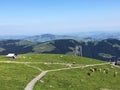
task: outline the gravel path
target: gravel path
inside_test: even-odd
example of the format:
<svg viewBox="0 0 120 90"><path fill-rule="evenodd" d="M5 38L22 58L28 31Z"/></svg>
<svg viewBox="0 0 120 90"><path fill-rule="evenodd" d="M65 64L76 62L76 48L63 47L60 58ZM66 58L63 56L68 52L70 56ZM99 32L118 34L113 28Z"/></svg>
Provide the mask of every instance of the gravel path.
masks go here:
<svg viewBox="0 0 120 90"><path fill-rule="evenodd" d="M44 71L41 73L35 78L28 83L24 90L33 90L33 88L36 82L42 78L47 72L48 71Z"/></svg>
<svg viewBox="0 0 120 90"><path fill-rule="evenodd" d="M79 68L84 68L92 66L96 66L108 64L110 63L102 63L100 64L94 64L90 65L80 66L68 68L64 68L58 69L48 70L44 71L41 73L35 78L28 83L24 90L33 90L33 88L36 82L41 79L44 75L46 75L47 72L57 71L64 70L72 69Z"/></svg>

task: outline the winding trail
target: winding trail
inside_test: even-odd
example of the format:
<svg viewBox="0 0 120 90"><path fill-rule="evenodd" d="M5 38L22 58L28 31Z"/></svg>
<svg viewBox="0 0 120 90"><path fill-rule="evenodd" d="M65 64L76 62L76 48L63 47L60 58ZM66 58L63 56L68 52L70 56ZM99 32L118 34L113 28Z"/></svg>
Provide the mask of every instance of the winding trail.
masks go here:
<svg viewBox="0 0 120 90"><path fill-rule="evenodd" d="M41 63L48 64L56 64L65 65L69 63L56 63L42 62L24 62L10 61L0 61L0 63L10 63L23 64L29 67L39 70L41 73L33 79L27 84L24 90L33 90L33 88L37 81L39 80L49 72L57 71L66 70L72 69L83 68L89 67L102 65L109 64L111 63L107 63L93 64L83 66L79 66L66 68L56 69L43 71L43 70L37 67L30 65L28 64L37 64ZM115 66L115 65L114 64L114 66ZM41 72L41 71L42 71L43 72Z"/></svg>
<svg viewBox="0 0 120 90"><path fill-rule="evenodd" d="M41 73L35 78L28 83L24 90L33 90L33 88L36 82L42 78L47 72L48 71L44 71Z"/></svg>
<svg viewBox="0 0 120 90"><path fill-rule="evenodd" d="M49 72L59 71L64 70L75 69L80 68L84 68L88 67L97 66L108 64L109 64L115 67L120 68L120 67L115 65L114 62L112 64L108 63L107 63L93 64L81 66L71 67L67 68L63 68L50 70L43 71L43 70L33 65L34 66L28 64L41 64L39 63L44 64L56 64L65 65L69 63L58 63L44 62L24 62L10 61L0 61L0 63L10 63L23 64L29 67L39 70L41 73L29 82L26 86L24 90L33 90L34 87L38 80L39 80Z"/></svg>
<svg viewBox="0 0 120 90"><path fill-rule="evenodd" d="M36 77L28 83L24 90L33 90L33 88L37 81L41 79L42 77L46 75L47 72L50 72L64 70L73 69L80 68L84 68L94 66L96 66L108 64L110 63L102 63L100 64L94 64L90 65L80 66L68 68L55 69L51 70L42 71L42 73L41 73Z"/></svg>

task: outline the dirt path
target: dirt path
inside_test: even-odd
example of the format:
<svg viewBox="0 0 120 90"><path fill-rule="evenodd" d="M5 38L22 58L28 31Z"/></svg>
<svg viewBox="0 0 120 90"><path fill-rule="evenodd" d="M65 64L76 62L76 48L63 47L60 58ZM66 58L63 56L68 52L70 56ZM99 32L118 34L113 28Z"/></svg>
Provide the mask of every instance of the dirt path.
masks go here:
<svg viewBox="0 0 120 90"><path fill-rule="evenodd" d="M106 64L110 64L108 63L103 63L99 64L94 64L90 65L80 66L68 68L63 68L59 69L47 70L49 72L55 71L66 70L71 69L84 68L94 66L105 65Z"/></svg>
<svg viewBox="0 0 120 90"><path fill-rule="evenodd" d="M24 62L12 61L0 61L0 63L9 63L22 64L33 64L44 63L42 62Z"/></svg>
<svg viewBox="0 0 120 90"><path fill-rule="evenodd" d="M28 83L24 90L33 90L33 88L36 82L42 78L47 72L48 71L44 71L41 73L35 78Z"/></svg>
<svg viewBox="0 0 120 90"><path fill-rule="evenodd" d="M51 72L56 71L65 70L79 68L84 68L94 66L96 66L108 64L110 63L102 63L100 64L94 64L90 65L80 66L68 68L64 68L58 69L48 70L44 71L41 73L35 78L28 83L24 90L33 90L33 88L37 81L41 79L44 75L46 75L47 72Z"/></svg>
<svg viewBox="0 0 120 90"><path fill-rule="evenodd" d="M46 64L47 65L54 64L65 65L70 63L57 63L45 62L24 62L12 61L0 61L0 63L9 63L22 64Z"/></svg>
<svg viewBox="0 0 120 90"><path fill-rule="evenodd" d="M116 63L114 62L110 64L115 67L120 68L120 66L114 64Z"/></svg>

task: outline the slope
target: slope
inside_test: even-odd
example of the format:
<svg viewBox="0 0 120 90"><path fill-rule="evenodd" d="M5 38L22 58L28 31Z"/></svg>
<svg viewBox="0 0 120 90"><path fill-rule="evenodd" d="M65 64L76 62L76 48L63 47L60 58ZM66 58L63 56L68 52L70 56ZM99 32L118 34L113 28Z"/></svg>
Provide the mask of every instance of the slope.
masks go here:
<svg viewBox="0 0 120 90"><path fill-rule="evenodd" d="M83 66L89 64L94 64L103 63L102 61L90 59L88 58L77 57L69 55L63 55L57 54L59 55L43 54L20 54L18 58L14 59L10 59L5 57L6 56L0 56L0 73L1 71L0 78L0 89L3 90L23 90L27 84L28 83L40 73L43 71L48 70L58 69L63 68L68 68L67 65L72 65L72 67Z"/></svg>

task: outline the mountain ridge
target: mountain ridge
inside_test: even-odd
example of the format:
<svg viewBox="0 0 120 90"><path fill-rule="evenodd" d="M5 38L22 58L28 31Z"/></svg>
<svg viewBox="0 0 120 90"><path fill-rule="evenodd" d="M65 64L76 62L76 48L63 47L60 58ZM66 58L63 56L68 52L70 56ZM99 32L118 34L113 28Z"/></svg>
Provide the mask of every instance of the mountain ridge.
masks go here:
<svg viewBox="0 0 120 90"><path fill-rule="evenodd" d="M119 31L117 32L113 32L109 31L111 32L101 31L95 31L93 32L81 32L69 34L60 34L62 35L54 34L49 34L49 33L37 35L28 35L24 36L26 35L22 36L0 36L0 40L7 40L11 39L16 40L18 39L23 40L28 40L34 42L44 42L53 40L64 39L73 39L78 40L89 41L94 40L92 41L97 40L102 40L110 38L119 39L120 41L120 35L119 37L120 33Z"/></svg>
<svg viewBox="0 0 120 90"><path fill-rule="evenodd" d="M10 53L16 53L20 54L29 53L44 53L48 54L46 53L53 54L68 54L80 56L92 58L99 59L107 61L112 60L110 61L118 60L116 59L120 57L120 40L114 39L108 39L97 41L89 41L87 42L74 40L72 39L58 39L60 40L55 40L43 42L37 43L25 40L6 40L0 41L0 55L4 55Z"/></svg>

